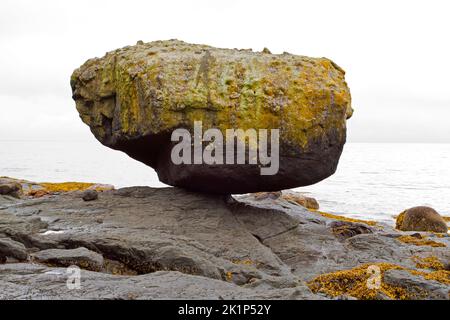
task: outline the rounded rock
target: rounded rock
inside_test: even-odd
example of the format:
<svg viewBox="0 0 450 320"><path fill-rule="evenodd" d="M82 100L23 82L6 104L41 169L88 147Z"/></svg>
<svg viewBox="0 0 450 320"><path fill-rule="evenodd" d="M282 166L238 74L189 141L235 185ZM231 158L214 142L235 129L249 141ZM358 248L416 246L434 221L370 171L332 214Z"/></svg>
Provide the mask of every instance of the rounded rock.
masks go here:
<svg viewBox="0 0 450 320"><path fill-rule="evenodd" d="M428 232L447 233L448 229L447 225L444 219L433 208L424 206L420 206L418 207L414 207L404 211L397 217L396 224L396 229L403 231L423 231Z"/></svg>
<svg viewBox="0 0 450 320"><path fill-rule="evenodd" d="M0 195L7 195L18 198L22 195L22 187L20 183L14 182L9 181L5 182L0 181Z"/></svg>
<svg viewBox="0 0 450 320"><path fill-rule="evenodd" d="M283 195L283 199L289 201L293 202L308 209L313 210L317 210L321 207L320 206L318 202L315 198L309 197L301 194L295 193L289 193Z"/></svg>
<svg viewBox="0 0 450 320"><path fill-rule="evenodd" d="M98 192L95 190L87 190L82 193L82 199L85 201L93 201L98 199Z"/></svg>

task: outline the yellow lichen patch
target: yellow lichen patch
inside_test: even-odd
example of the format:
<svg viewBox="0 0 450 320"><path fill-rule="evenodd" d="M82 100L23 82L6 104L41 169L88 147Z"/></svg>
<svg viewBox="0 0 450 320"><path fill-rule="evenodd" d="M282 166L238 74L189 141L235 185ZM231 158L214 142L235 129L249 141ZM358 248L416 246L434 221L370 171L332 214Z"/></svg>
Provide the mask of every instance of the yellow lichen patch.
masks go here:
<svg viewBox="0 0 450 320"><path fill-rule="evenodd" d="M385 270L398 269L404 269L403 267L388 263L376 263L374 264L365 264L352 269L346 270L320 275L308 283L309 288L315 293L324 293L330 296L334 297L342 295L347 295L364 300L377 299L380 294L385 295L393 299L407 299L411 298L411 294L404 288L388 285L382 281L381 281L378 289L372 287L367 284L371 275L369 271L369 266L375 266L379 268L381 279Z"/></svg>
<svg viewBox="0 0 450 320"><path fill-rule="evenodd" d="M44 189L38 189L48 193L57 192L64 192L83 191L89 189L100 191L105 191L110 190L114 187L108 185L104 185L91 183L77 182L65 182L61 183L38 183Z"/></svg>
<svg viewBox="0 0 450 320"><path fill-rule="evenodd" d="M375 226L378 224L374 221L364 220L351 218L337 215L332 214L315 210L310 209L309 211L320 214L321 216L332 219L337 220L348 222L359 223L363 223L371 226Z"/></svg>
<svg viewBox="0 0 450 320"><path fill-rule="evenodd" d="M433 256L423 257L416 256L412 257L412 258L415 263L416 263L416 267L422 269L427 269L440 270L444 270L445 267L443 263L437 257Z"/></svg>
<svg viewBox="0 0 450 320"><path fill-rule="evenodd" d="M430 272L426 272L414 270L409 270L410 274L421 276L427 280L431 280L446 284L450 284L450 271L446 270L438 270Z"/></svg>
<svg viewBox="0 0 450 320"><path fill-rule="evenodd" d="M375 263L373 264L367 263L348 270L344 270L326 274L320 275L308 283L308 287L315 293L324 293L330 296L334 297L342 295L348 295L363 300L377 299L380 295L384 295L392 299L399 300L405 300L415 298L422 298L422 293L425 297L427 292L416 291L418 292L409 292L405 287L389 285L383 281L384 272L388 270L404 270L414 275L421 276L427 280L431 280L446 284L450 284L450 271L444 270L439 270L431 272L427 272L408 269L402 266L389 263ZM378 286L370 286L369 283L373 273L369 272L369 268L374 266L379 268L381 280Z"/></svg>
<svg viewBox="0 0 450 320"><path fill-rule="evenodd" d="M231 261L235 264L244 265L253 265L257 264L253 261L249 259L244 259L246 260L233 260Z"/></svg>
<svg viewBox="0 0 450 320"><path fill-rule="evenodd" d="M431 272L425 275L423 275L424 278L428 280L432 280L440 282L446 284L450 285L450 271L446 270L436 270L438 271Z"/></svg>
<svg viewBox="0 0 450 320"><path fill-rule="evenodd" d="M426 239L426 237L422 237L418 238L407 235L405 235L397 238L397 240L401 242L418 246L422 246L441 247L445 247L447 246L443 243L438 242Z"/></svg>
<svg viewBox="0 0 450 320"><path fill-rule="evenodd" d="M401 229L402 223L403 225L404 218L406 211L404 211L398 215L396 219L396 227L394 228L398 229Z"/></svg>
<svg viewBox="0 0 450 320"><path fill-rule="evenodd" d="M62 192L81 191L86 190L90 188L90 187L94 185L93 183L68 182L63 182L65 183L40 183L40 184L46 191L51 192Z"/></svg>

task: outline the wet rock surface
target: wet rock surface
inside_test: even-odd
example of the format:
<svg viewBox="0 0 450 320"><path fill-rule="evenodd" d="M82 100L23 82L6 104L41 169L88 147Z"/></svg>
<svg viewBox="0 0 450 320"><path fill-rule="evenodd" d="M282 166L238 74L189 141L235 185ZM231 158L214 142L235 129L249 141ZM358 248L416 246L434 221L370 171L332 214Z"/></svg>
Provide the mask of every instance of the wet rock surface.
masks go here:
<svg viewBox="0 0 450 320"><path fill-rule="evenodd" d="M426 293L439 287L439 294L430 294L428 298L447 299L443 294L450 289L448 273L442 266L448 265L450 239L447 234L420 233L426 238L443 246L433 246L398 241L399 237L409 234L381 224L369 225L362 221L340 223L340 217L330 218L279 197L258 199L253 195L229 197L195 193L175 188L134 187L101 192L97 201L84 202L78 192L51 194L36 198L29 197L20 199L0 195L0 239L8 239L12 251L37 257L52 248L51 256L64 257L69 256L84 257L94 255L98 265L103 258L103 268L97 272L86 270L92 269L81 262L81 290L69 290L66 285L67 277L64 260L53 260L51 264L30 259L20 263L12 260L0 265L1 298L24 299L58 298L63 299L91 298L158 299L169 298L302 299L329 299L348 295L351 290L327 291L327 282L313 280L325 274L331 275L323 279L334 279L334 273L359 267L365 264L387 263L399 266L413 276L404 290L414 293L416 284ZM401 286L405 273L388 272L389 286ZM369 275L364 271L357 277L349 279L357 284L364 283ZM418 264L417 257L434 263ZM85 248L81 254L72 254L81 247ZM393 298L380 293L377 298Z"/></svg>
<svg viewBox="0 0 450 320"><path fill-rule="evenodd" d="M324 58L313 58L289 54L270 54L268 50L263 52L254 52L250 50L222 49L204 45L191 44L176 40L169 40L138 44L111 51L101 58L90 59L72 74L71 85L74 99L81 118L100 142L108 147L123 151L133 158L155 169L161 181L170 185L210 193L233 194L263 191L276 191L315 183L326 178L335 172L346 138L346 121L352 114L350 91L345 81L345 72L331 60ZM193 131L195 121L202 121L203 130L215 128L226 138L226 129L279 130L279 170L272 175L261 175L261 162L249 164L226 163L223 157L213 165L204 163L174 164L170 158L175 142L170 141L173 130L182 128L187 130L193 141L199 135ZM204 152L207 147L223 145L217 141L200 142L200 152ZM247 148L259 153L263 148L253 143ZM236 147L231 153L236 157L238 152ZM189 152L194 155L195 143ZM238 141L246 140L238 137Z"/></svg>

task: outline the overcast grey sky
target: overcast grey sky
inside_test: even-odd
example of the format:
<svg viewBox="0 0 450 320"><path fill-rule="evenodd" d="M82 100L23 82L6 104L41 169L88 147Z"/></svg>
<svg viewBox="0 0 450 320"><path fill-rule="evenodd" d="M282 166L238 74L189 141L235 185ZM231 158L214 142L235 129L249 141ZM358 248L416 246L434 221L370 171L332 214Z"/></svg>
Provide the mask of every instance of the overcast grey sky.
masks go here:
<svg viewBox="0 0 450 320"><path fill-rule="evenodd" d="M349 142L450 142L450 40L449 1L332 1L257 0L253 1L170 0L158 1L98 1L90 0L40 1L0 0L0 140L27 139L81 140L92 139L90 132L79 118L72 100L69 82L71 72L89 58L102 55L106 52L127 45L135 44L137 40L149 41L175 38L190 42L207 44L220 47L261 49L266 46L274 53L288 52L304 55L330 58L347 71L347 81L351 89L355 114L349 122Z"/></svg>

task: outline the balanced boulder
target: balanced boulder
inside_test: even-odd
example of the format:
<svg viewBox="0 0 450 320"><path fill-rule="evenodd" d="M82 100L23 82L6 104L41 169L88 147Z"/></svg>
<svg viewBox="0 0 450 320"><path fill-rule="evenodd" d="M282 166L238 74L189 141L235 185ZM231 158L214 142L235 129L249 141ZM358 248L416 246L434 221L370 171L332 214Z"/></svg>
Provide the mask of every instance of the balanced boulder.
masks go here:
<svg viewBox="0 0 450 320"><path fill-rule="evenodd" d="M101 143L111 148L122 151L155 169L161 181L167 184L199 191L224 194L275 191L313 184L330 176L335 172L346 138L346 121L352 114L350 93L344 78L344 71L331 60L324 58L312 58L285 53L272 55L270 51L254 52L250 50L220 49L204 45L195 45L176 40L139 43L113 51L100 58L90 59L72 74L71 81L73 96L80 116ZM243 150L236 147L219 153L217 135L210 139L195 132L195 123L201 123L204 130L214 129L225 137L228 130L255 130L259 135L258 145L245 142L251 139L236 133L237 143L244 141L246 162L233 161ZM173 151L178 142L173 139L174 129L185 129L193 140L200 139L197 143L186 143L191 152L184 154L190 160L198 148L203 152L214 149L214 161L185 161L179 163L173 160ZM272 156L270 166L278 159L275 170L269 174L261 174L261 168L269 165L267 161L262 161L261 134L278 128L278 140L269 138L266 145ZM227 161L216 160L226 155L232 153ZM251 155L259 156L256 163L249 160L255 160Z"/></svg>
<svg viewBox="0 0 450 320"><path fill-rule="evenodd" d="M447 233L448 229L447 225L443 218L433 209L429 207L423 206L411 208L403 212L397 217L396 224L396 228L403 231L423 231L443 233Z"/></svg>

